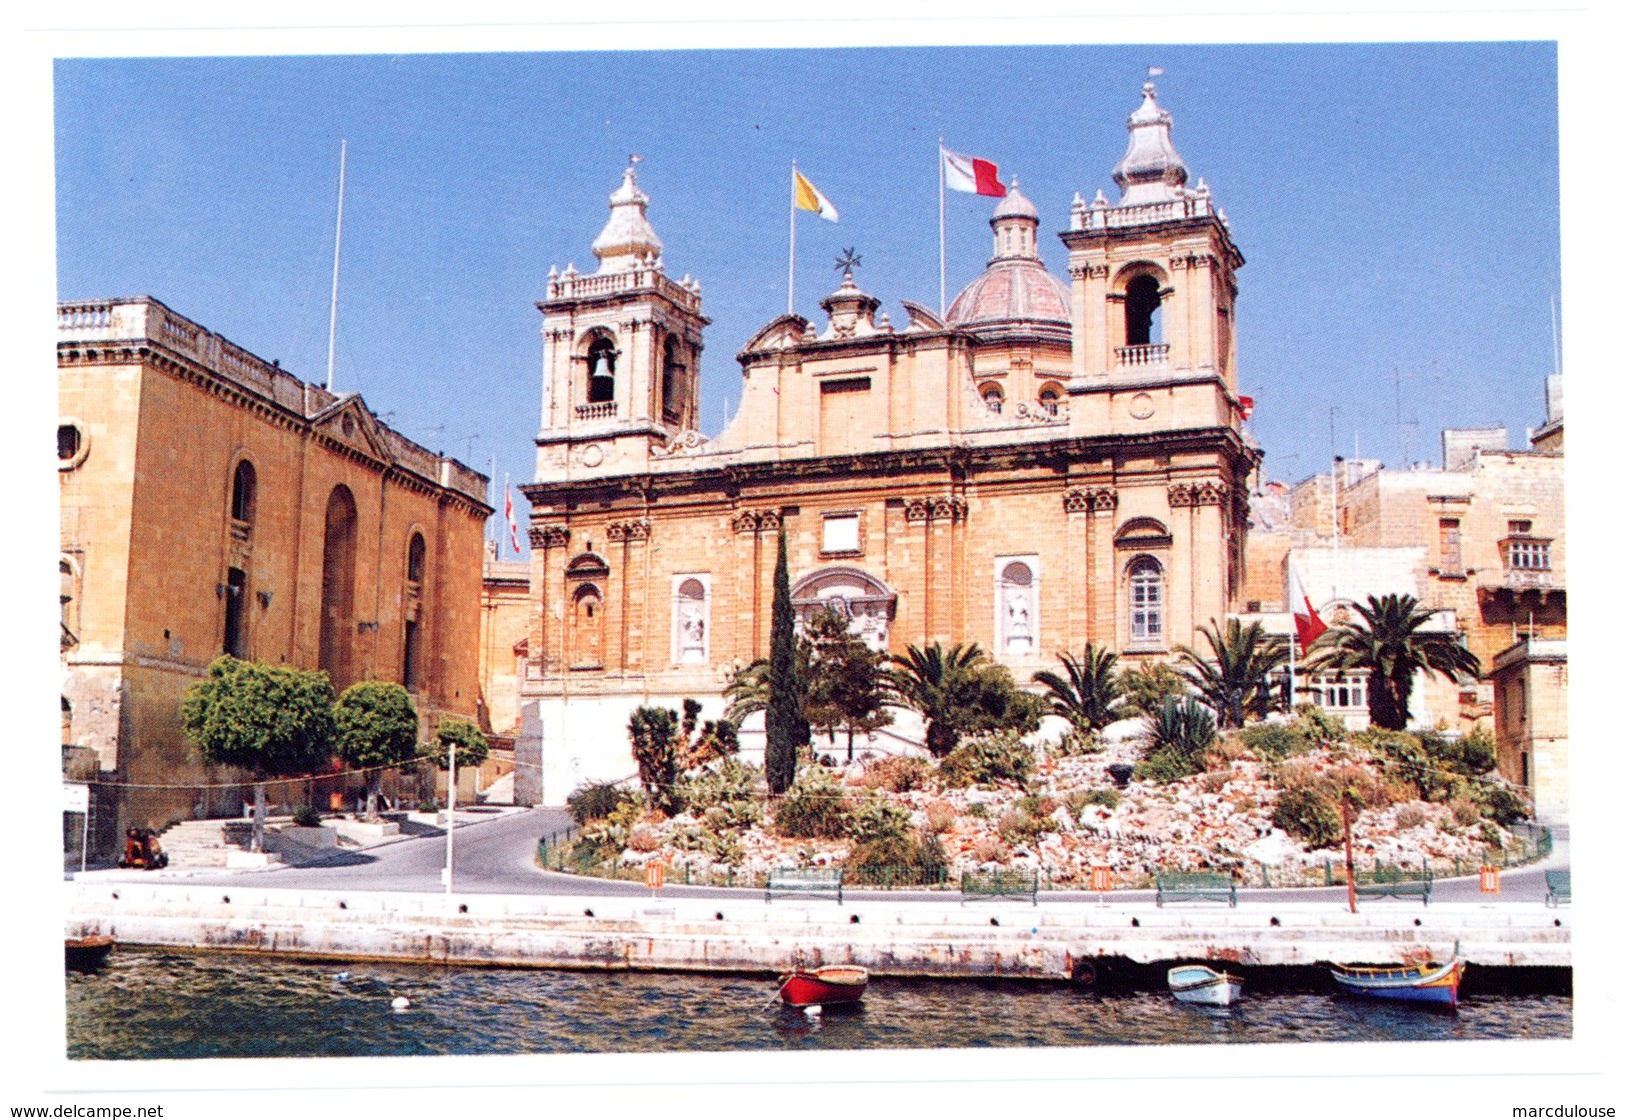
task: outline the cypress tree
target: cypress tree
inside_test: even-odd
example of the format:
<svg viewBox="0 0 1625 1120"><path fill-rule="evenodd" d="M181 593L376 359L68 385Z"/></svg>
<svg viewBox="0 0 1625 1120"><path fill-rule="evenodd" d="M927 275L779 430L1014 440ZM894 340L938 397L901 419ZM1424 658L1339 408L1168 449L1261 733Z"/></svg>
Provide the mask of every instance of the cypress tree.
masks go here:
<svg viewBox="0 0 1625 1120"><path fill-rule="evenodd" d="M782 528L779 534L771 618L768 700L765 719L766 738L765 761L766 778L771 794L783 794L794 781L798 748L810 739L810 730L802 713L802 705L796 682L794 619L790 598L786 541Z"/></svg>

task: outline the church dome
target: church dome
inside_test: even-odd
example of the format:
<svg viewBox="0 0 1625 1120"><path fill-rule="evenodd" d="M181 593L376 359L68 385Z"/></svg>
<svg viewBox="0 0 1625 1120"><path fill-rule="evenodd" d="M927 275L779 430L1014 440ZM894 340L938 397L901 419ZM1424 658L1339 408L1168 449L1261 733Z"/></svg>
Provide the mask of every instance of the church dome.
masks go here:
<svg viewBox="0 0 1625 1120"><path fill-rule="evenodd" d="M947 321L954 326L970 326L1017 321L1042 321L1070 324L1070 293L1063 283L1047 271L1039 261L1020 259L996 261L956 297L947 313Z"/></svg>
<svg viewBox="0 0 1625 1120"><path fill-rule="evenodd" d="M1036 233L1039 222L1037 208L1021 193L1015 181L989 221L994 231L994 254L985 272L959 293L946 314L949 325L972 326L1020 322L1070 323L1069 289L1045 269L1037 248Z"/></svg>

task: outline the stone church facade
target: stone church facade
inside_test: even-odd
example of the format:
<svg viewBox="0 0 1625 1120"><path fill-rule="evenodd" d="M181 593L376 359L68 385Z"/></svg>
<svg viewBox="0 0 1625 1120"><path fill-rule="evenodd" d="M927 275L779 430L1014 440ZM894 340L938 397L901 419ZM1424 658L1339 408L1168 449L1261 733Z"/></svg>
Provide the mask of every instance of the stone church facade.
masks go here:
<svg viewBox="0 0 1625 1120"><path fill-rule="evenodd" d="M542 422L531 502L531 615L520 692L519 799L558 803L584 781L632 774L625 723L636 705L698 698L714 716L731 673L768 652L773 570L779 533L786 537L797 614L835 603L876 649L975 641L1024 679L1092 641L1135 663L1165 658L1210 619L1223 619L1243 590L1248 478L1260 455L1243 431L1235 348L1236 273L1244 261L1205 183L1194 185L1170 138L1171 121L1149 83L1128 122L1129 148L1112 173L1121 197L1076 198L1060 238L1069 252L1066 278L1050 275L1038 254L1039 210L1013 186L992 213L993 259L942 315L905 300L906 323L894 323L849 271L822 304L822 324L790 313L763 326L739 353L744 386L738 415L712 440L695 431L704 326L699 283L669 278L633 168L610 198L610 218L594 245L595 273L551 272L542 302L544 357Z"/></svg>

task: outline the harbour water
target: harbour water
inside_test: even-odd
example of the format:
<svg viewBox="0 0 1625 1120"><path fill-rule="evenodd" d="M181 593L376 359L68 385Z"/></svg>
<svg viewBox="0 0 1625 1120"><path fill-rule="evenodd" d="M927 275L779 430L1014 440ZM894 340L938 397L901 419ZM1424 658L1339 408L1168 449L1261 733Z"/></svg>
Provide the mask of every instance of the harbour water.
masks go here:
<svg viewBox="0 0 1625 1120"><path fill-rule="evenodd" d="M1572 1035L1572 999L1554 994L1466 994L1457 1013L1365 1002L1320 992L1258 992L1229 1009L1178 1005L1163 991L1100 992L1069 985L991 981L873 980L863 1004L810 1015L779 1006L771 979L717 975L462 968L378 962L348 963L120 946L101 970L67 976L67 1055L74 1059L456 1055L680 1051L772 1051L1424 1040L1561 1039Z"/></svg>

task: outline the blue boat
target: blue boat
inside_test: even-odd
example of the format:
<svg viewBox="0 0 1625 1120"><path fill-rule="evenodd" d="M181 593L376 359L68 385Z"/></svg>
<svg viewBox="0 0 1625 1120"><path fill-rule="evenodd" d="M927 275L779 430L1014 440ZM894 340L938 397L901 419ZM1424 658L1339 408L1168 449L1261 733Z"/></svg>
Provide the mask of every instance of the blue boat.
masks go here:
<svg viewBox="0 0 1625 1120"><path fill-rule="evenodd" d="M1446 963L1374 967L1331 966L1332 977L1346 994L1392 1001L1423 1003L1453 1008L1457 1006L1460 982L1466 963L1454 957Z"/></svg>

